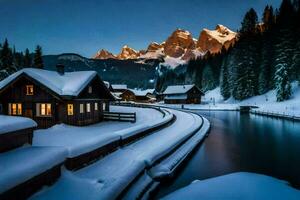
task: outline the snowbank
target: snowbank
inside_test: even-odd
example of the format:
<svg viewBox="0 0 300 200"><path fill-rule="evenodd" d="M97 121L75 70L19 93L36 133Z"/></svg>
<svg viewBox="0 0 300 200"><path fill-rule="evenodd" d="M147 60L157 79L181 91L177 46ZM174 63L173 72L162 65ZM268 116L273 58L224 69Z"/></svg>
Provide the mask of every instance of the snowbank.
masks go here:
<svg viewBox="0 0 300 200"><path fill-rule="evenodd" d="M256 174L252 173L240 172L201 181L195 181L191 184L172 193L163 198L165 200L177 200L187 199L191 200L195 199L233 199L254 200L252 199L261 200L266 199L279 200L283 199L296 200L300 199L300 191L293 188L289 186L286 182L270 177L264 175Z"/></svg>
<svg viewBox="0 0 300 200"><path fill-rule="evenodd" d="M278 114L281 114L293 116L300 117L300 88L297 82L292 82L292 95L290 99L283 102L276 102L276 90L271 90L265 94L253 97L247 99L242 101L238 101L232 98L228 99L229 100L224 101L220 93L220 89L219 87L213 90L207 92L202 100L203 104L197 104L199 105L194 104L184 105L184 108L188 109L211 110L238 110L239 106L246 105L256 106L260 107L256 110L260 111ZM164 106L176 108L181 108L181 105L166 105Z"/></svg>
<svg viewBox="0 0 300 200"><path fill-rule="evenodd" d="M23 147L25 148L20 148L4 153L0 154L0 193L12 188L17 185L26 181L44 172L61 163L65 160L67 153L63 148L47 147Z"/></svg>
<svg viewBox="0 0 300 200"><path fill-rule="evenodd" d="M23 117L12 116L0 115L0 134L8 133L11 132L20 130L29 128L33 128L37 126L37 123L31 119Z"/></svg>
<svg viewBox="0 0 300 200"><path fill-rule="evenodd" d="M136 123L124 122L103 122L93 125L81 127L77 127L63 124L57 125L45 130L38 130L34 132L33 142L33 146L56 146L65 147L68 151L68 157L72 158L77 156L91 151L117 140L131 136L147 129L157 124L166 120L161 113L153 109L147 108L124 107L120 106L112 106L111 109L112 112L136 112L137 119Z"/></svg>
<svg viewBox="0 0 300 200"><path fill-rule="evenodd" d="M73 191L82 191L82 189L76 190L77 185L73 188L72 183L60 181L52 187L48 189L36 196L36 199L62 199L77 199L78 194L82 199L114 199L137 177L144 172L144 170L152 167L155 163L166 155L172 152L175 148L189 137L194 134L194 131L200 128L202 121L200 117L196 115L177 111L169 111L176 115L177 119L173 124L168 127L158 131L138 141L116 151L112 153L100 160L72 174L77 177L80 185L84 185L83 187L89 187L90 191L97 188L96 197L92 198L90 194L86 194L75 192ZM147 181L146 185L150 182L146 176L141 182ZM84 184L88 181L88 183L94 183L89 186ZM138 188L137 191L131 191L135 193L140 190ZM59 191L63 192L62 195ZM82 195L88 195L83 197Z"/></svg>

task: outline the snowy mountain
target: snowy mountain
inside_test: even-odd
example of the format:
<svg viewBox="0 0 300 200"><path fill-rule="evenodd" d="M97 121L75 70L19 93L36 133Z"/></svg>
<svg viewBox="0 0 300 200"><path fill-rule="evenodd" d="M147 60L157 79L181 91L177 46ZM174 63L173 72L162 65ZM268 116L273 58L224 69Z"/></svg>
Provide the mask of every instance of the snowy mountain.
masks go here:
<svg viewBox="0 0 300 200"><path fill-rule="evenodd" d="M176 29L164 42L160 43L153 42L149 44L147 50L142 50L138 51L131 48L126 45L122 48L121 53L117 55L114 55L106 50L102 50L97 53L93 58L102 60L103 59L120 59L118 60L135 59L143 60L150 59L164 59L163 65L174 67L183 64L192 59L203 56L207 52L213 53L217 53L221 51L222 47L228 48L236 42L237 34L226 27L222 25L217 25L216 29L212 30L204 29L200 34L198 40L194 38L190 32L182 29Z"/></svg>

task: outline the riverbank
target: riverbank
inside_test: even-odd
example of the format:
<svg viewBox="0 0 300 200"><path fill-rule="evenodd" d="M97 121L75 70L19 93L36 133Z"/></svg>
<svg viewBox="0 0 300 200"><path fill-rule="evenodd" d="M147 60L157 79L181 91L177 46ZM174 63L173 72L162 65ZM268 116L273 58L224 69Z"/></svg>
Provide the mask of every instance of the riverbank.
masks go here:
<svg viewBox="0 0 300 200"><path fill-rule="evenodd" d="M259 108L253 109L252 113L257 114L268 116L278 117L287 119L298 120L300 117L300 87L298 82L292 82L292 95L290 99L282 102L276 102L276 90L271 90L265 94L249 98L242 101L238 101L231 98L225 101L220 93L220 89L219 87L206 93L202 100L202 104L190 104L180 105L160 104L168 107L175 108L182 108L190 110L213 111L238 111L240 106L254 106Z"/></svg>
<svg viewBox="0 0 300 200"><path fill-rule="evenodd" d="M289 120L284 120L276 118L243 114L239 112L213 111L193 111L200 114L209 120L212 125L209 135L205 140L195 151L189 159L182 165L173 178L161 184L153 199L160 199L169 194L181 188L187 186L195 180L204 180L211 178L236 172L250 172L268 175L285 181L290 183L291 186L299 190L300 188L300 176L299 172L300 162L299 154L300 152L299 145L300 139L299 135L300 131L300 123L295 123Z"/></svg>

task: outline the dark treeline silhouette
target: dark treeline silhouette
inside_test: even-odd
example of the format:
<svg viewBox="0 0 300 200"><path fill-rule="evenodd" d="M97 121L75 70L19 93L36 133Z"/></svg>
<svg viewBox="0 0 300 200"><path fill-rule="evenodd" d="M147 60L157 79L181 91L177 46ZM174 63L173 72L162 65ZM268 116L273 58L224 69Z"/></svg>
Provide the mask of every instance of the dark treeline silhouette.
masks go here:
<svg viewBox="0 0 300 200"><path fill-rule="evenodd" d="M300 81L300 0L283 0L279 9L274 10L272 6L266 6L260 23L258 17L254 9L250 9L245 15L238 33L238 40L232 48L224 49L218 54L212 55L208 53L203 57L199 59L190 61L186 66L186 71L180 74L170 72L164 73L158 77L156 88L160 92L172 81L169 79L178 80L177 84L188 83L194 83L205 91L213 89L220 86L222 96L227 99L231 96L238 100L242 100L257 95L263 94L272 89L276 89L278 101L283 101L289 99L291 95L291 82L296 80Z"/></svg>
<svg viewBox="0 0 300 200"><path fill-rule="evenodd" d="M6 38L2 45L1 43L0 46L0 80L15 72L20 69L25 67L44 68L42 56L42 50L41 46L37 45L37 46L34 53L30 53L29 49L26 49L25 52L16 52L15 47L11 48L9 44L7 39Z"/></svg>

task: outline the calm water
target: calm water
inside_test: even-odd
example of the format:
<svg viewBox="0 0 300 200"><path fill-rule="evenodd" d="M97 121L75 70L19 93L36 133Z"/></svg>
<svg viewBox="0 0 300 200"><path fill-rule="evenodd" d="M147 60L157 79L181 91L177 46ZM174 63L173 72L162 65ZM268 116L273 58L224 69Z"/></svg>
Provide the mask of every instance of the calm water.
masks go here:
<svg viewBox="0 0 300 200"><path fill-rule="evenodd" d="M230 112L217 111L213 112L198 112L209 119L212 124L212 128L209 136L205 141L195 152L192 156L179 171L175 177L167 182L161 184L156 199L189 184L196 179L205 179L234 172L243 171L261 173L289 181L295 187L300 188L300 123L284 120L244 114L239 115L239 112Z"/></svg>

